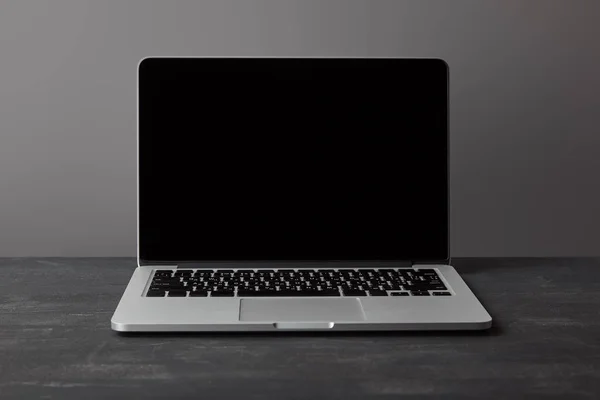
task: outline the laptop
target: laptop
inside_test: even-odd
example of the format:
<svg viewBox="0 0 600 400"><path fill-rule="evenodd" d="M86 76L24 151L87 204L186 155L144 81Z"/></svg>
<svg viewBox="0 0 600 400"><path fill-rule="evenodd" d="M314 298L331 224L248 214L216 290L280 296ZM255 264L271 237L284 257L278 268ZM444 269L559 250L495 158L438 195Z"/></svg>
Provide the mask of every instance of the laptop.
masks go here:
<svg viewBox="0 0 600 400"><path fill-rule="evenodd" d="M491 327L491 317L449 262L448 65L440 59L352 58L144 58L138 66L138 264L111 320L112 329L123 332L160 331L266 331L477 330Z"/></svg>

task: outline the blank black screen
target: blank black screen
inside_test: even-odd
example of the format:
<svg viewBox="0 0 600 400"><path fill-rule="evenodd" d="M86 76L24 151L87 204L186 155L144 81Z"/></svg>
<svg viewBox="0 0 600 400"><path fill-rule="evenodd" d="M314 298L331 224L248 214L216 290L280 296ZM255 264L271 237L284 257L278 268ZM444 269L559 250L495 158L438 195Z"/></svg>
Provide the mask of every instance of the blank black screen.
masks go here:
<svg viewBox="0 0 600 400"><path fill-rule="evenodd" d="M440 260L448 258L447 127L448 71L444 61L428 59L290 59L149 58L142 61L139 68L139 250L141 261L264 260Z"/></svg>

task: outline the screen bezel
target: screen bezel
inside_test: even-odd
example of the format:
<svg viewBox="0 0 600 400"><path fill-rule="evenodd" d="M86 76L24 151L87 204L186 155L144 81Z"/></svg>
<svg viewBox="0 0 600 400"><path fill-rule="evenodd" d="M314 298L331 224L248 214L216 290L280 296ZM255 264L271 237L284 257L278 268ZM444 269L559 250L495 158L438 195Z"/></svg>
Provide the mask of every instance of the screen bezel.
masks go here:
<svg viewBox="0 0 600 400"><path fill-rule="evenodd" d="M450 160L449 125L450 121L449 108L449 66L445 60L438 58L411 58L389 57L164 57L152 56L140 59L137 65L136 110L136 217L137 248L136 255L138 267L149 265L175 265L183 263L191 264L214 263L221 264L225 263L246 264L255 266L263 263L278 264L283 264L292 262L312 265L320 263L341 262L357 265L363 262L375 262L383 265L393 263L450 263ZM444 253L430 258L386 260L358 260L354 259L330 260L295 260L291 259L281 260L249 260L245 261L233 260L187 260L180 259L158 260L142 259L141 254L140 227L140 189L139 185L140 177L139 147L140 139L140 78L142 65L156 59L180 61L186 59L192 60L213 59L271 59L275 60L288 59L330 59L349 60L360 59L397 60L432 63L438 63L443 66L446 76L446 134L444 134L446 150L446 221L444 221L446 228L446 245L444 249Z"/></svg>

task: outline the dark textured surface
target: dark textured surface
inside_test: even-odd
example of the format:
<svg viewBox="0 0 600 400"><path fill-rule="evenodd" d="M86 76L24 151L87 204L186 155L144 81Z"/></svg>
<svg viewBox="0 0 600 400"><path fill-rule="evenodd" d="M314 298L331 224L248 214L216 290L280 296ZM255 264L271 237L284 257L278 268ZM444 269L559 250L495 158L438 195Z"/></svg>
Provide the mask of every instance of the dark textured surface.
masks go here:
<svg viewBox="0 0 600 400"><path fill-rule="evenodd" d="M223 398L322 399L414 398L419 397L468 399L503 398L600 398L600 259L457 259L453 263L495 319L492 330L483 333L259 334L200 334L188 335L160 334L125 336L110 331L110 318L135 266L133 259L0 259L0 398L16 399L35 398L77 399L124 398L219 399Z"/></svg>

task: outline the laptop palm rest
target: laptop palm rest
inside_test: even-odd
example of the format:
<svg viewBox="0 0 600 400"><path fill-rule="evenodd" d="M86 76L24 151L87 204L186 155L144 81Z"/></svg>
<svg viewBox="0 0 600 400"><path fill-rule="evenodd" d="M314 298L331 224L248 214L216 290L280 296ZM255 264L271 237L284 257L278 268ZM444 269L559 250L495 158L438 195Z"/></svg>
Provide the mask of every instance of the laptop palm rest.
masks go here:
<svg viewBox="0 0 600 400"><path fill-rule="evenodd" d="M331 329L336 322L353 322L365 320L365 315L360 300L355 298L308 298L304 299L290 298L280 298L276 299L266 298L257 298L253 299L241 299L239 320L249 322L264 322L273 323L277 329Z"/></svg>

